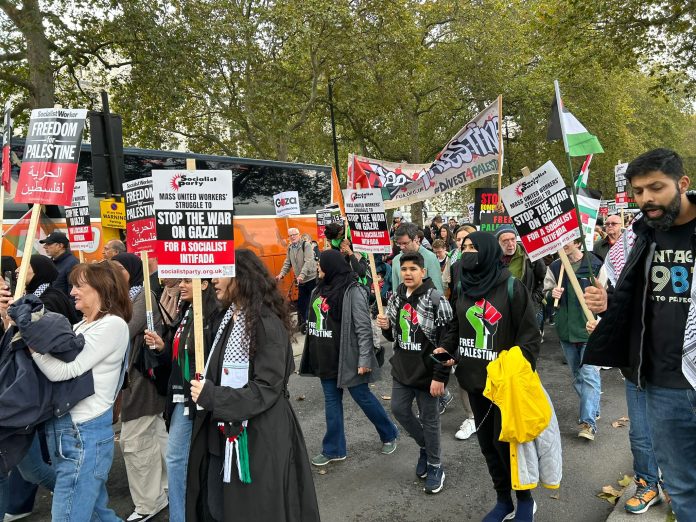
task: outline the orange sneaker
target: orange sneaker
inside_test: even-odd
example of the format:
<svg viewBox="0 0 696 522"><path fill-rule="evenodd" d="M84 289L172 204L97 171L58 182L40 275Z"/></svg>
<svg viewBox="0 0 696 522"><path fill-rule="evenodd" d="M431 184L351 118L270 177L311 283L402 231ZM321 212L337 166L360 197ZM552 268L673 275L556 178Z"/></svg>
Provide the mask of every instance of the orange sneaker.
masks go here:
<svg viewBox="0 0 696 522"><path fill-rule="evenodd" d="M636 490L634 495L626 501L624 508L626 512L634 514L640 514L646 512L652 505L659 504L662 500L659 487L657 484L647 484L644 479L634 479L636 486Z"/></svg>

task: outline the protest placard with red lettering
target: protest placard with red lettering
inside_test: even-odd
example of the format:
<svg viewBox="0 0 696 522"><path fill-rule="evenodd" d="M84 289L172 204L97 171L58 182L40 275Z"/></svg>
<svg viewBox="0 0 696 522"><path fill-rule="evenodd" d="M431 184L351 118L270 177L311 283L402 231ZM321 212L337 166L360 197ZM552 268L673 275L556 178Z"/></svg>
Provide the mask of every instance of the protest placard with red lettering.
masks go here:
<svg viewBox="0 0 696 522"><path fill-rule="evenodd" d="M59 205L69 207L71 203L79 159L82 134L87 113L87 109L34 109L31 114L15 199L16 203L33 203Z"/></svg>
<svg viewBox="0 0 696 522"><path fill-rule="evenodd" d="M384 207L380 189L368 189L354 190L348 189L343 191L347 219L349 224L354 252L379 253L391 253L392 249Z"/></svg>
<svg viewBox="0 0 696 522"><path fill-rule="evenodd" d="M201 278L234 277L233 193L232 172L220 170L200 171L178 170L152 170L152 182L157 241L156 248L159 275L163 278Z"/></svg>
<svg viewBox="0 0 696 522"><path fill-rule="evenodd" d="M629 163L620 163L615 166L615 182L616 188L615 203L616 209L636 209L638 208L634 198L629 196L627 190L627 180L625 175Z"/></svg>
<svg viewBox="0 0 696 522"><path fill-rule="evenodd" d="M473 223L478 226L481 231L495 232L500 226L512 224L512 220L504 208L499 213L498 208L498 193L497 189L491 188L477 188L475 191L475 200L473 214Z"/></svg>
<svg viewBox="0 0 696 522"><path fill-rule="evenodd" d="M88 192L87 181L75 182L71 205L72 206L65 209L66 222L68 230L68 236L73 250L84 250L93 248L93 232L91 227L90 212L88 201Z"/></svg>
<svg viewBox="0 0 696 522"><path fill-rule="evenodd" d="M133 181L125 182L123 186L126 216L126 242L128 251L135 253L144 251L155 252L156 232L152 184L152 178L142 178Z"/></svg>
<svg viewBox="0 0 696 522"><path fill-rule="evenodd" d="M579 224L570 189L566 187L562 177L552 162L548 161L540 168L502 190L501 195L505 206L521 239L523 245L531 260L534 261L557 251L565 245L580 236Z"/></svg>

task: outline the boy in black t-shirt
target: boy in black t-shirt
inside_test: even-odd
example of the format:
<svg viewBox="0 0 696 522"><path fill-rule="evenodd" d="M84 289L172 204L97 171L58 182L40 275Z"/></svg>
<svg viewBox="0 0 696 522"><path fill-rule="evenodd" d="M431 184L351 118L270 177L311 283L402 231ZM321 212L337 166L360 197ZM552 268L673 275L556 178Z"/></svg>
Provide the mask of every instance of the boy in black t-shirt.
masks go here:
<svg viewBox="0 0 696 522"><path fill-rule="evenodd" d="M422 255L416 252L403 254L400 266L401 283L389 300L385 315L378 315L377 322L386 338L394 341L394 354L391 360L393 383L391 406L395 418L418 444L420 448L420 454L416 468L417 477L426 479L424 491L433 494L440 492L444 484L445 474L440 459L440 434L439 397L444 396L449 370L431 358L433 351L437 345L442 327L452 319L452 310L448 302L426 274ZM418 405L419 417L414 416L412 407L414 399Z"/></svg>

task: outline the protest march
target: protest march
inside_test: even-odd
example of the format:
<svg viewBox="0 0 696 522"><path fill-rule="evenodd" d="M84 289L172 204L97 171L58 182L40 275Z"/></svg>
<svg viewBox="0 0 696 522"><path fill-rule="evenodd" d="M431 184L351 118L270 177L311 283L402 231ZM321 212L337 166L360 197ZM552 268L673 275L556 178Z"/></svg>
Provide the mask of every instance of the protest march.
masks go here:
<svg viewBox="0 0 696 522"><path fill-rule="evenodd" d="M142 60L159 67L147 48L136 54L126 40L103 52L122 57L129 73L108 78L115 92L90 93L83 67L93 54L104 67L112 59L78 38L91 13L72 13L60 41L41 44L66 60L54 73L58 84L76 81L81 93L38 96L35 65L5 74L2 62L30 52L1 44L0 77L32 94L29 103L3 87L0 294L0 522L27 520L129 522L461 520L504 521L622 520L624 516L696 522L696 305L695 280L696 194L691 187L694 104L681 103L685 140L639 135L626 92L611 100L627 121L611 126L600 93L577 87L565 67L548 69L528 88L536 112L528 114L520 92L456 74L456 89L431 75L411 85L402 74L420 64L392 61L392 47L408 58L411 39L436 49L474 39L460 30L457 9L430 14L417 7L427 32L383 45L379 32L400 15L367 12L353 43L325 37L314 18L332 24L346 15L333 6L309 16L314 6L232 6L226 15L213 1L206 22L189 23L191 5L154 14L123 6L133 32L158 49L171 70L154 81ZM643 70L617 82L645 90L641 103L668 112ZM195 54L191 34L228 45L236 56ZM28 32L24 18L32 6L0 7L0 18ZM293 70L297 44L310 55L312 88L302 92L308 71ZM366 101L390 109L363 122ZM447 59L433 53L433 60L448 79ZM272 105L248 113L256 95ZM356 57L349 63L333 63L332 52ZM296 43L301 32L313 34L318 43ZM478 72L483 78L497 70L487 60ZM303 25L274 30L299 16ZM221 32L218 19L230 14L229 27ZM315 133L293 141L306 125ZM197 85L203 66L210 84ZM529 69L544 60L526 56ZM81 59L64 47L81 47Z"/></svg>

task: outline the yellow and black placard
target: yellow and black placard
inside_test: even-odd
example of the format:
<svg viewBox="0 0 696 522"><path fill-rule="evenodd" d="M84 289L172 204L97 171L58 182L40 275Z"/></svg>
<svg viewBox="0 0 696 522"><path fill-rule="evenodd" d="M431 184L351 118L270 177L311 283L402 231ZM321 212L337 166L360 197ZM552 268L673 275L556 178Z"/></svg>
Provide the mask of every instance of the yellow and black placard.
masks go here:
<svg viewBox="0 0 696 522"><path fill-rule="evenodd" d="M105 227L121 229L126 229L126 221L125 206L124 202L106 199L100 202L101 226Z"/></svg>

